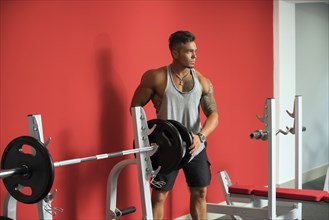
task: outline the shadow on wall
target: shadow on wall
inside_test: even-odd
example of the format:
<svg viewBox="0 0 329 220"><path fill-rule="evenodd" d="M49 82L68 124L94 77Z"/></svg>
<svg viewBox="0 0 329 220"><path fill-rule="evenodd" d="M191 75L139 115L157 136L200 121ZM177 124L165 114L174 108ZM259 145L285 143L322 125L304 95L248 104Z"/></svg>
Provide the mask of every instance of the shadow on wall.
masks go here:
<svg viewBox="0 0 329 220"><path fill-rule="evenodd" d="M122 150L122 145L126 139L124 134L126 129L125 125L127 120L124 117L129 110L124 105L123 101L124 99L122 90L119 85L120 84L112 65L112 55L110 39L107 34L100 34L96 39L95 43L96 55L97 69L99 76L100 100L101 105L100 124L100 143L103 149L100 150Z"/></svg>
<svg viewBox="0 0 329 220"><path fill-rule="evenodd" d="M114 68L112 62L113 52L111 48L111 44L110 35L104 33L97 36L95 42L97 70L99 75L100 100L101 105L100 112L101 110L99 127L100 135L100 145L102 149L98 149L102 152L115 152L125 150L123 147L127 137L125 136L127 121L131 120L126 118L128 114L129 110L124 104L124 100L128 99L124 96L124 92L120 84L120 78ZM104 174L99 182L102 184L98 187L106 187L107 178L112 168L120 161L127 159L124 157L118 157L106 160L106 165L101 169L105 169L100 173ZM119 185L118 194L128 187L128 181L122 181L123 175L119 177L118 187ZM117 207L122 207L121 203L127 202L118 199L117 203ZM106 189L104 189L104 195L106 195ZM105 212L105 202L104 205L104 214Z"/></svg>
<svg viewBox="0 0 329 220"><path fill-rule="evenodd" d="M106 34L101 34L95 37L95 63L96 65L95 76L98 80L97 85L99 102L100 104L98 118L94 118L99 122L99 136L95 139L99 138L98 143L95 143L95 149L92 149L92 155L122 151L127 138L125 134L127 122L131 118L127 118L129 110L124 104L125 99L126 101L125 93L120 86L120 77L117 76L112 64L112 53L110 41L110 37ZM65 181L74 181L74 184L63 184L62 188L65 188L65 191L70 193L69 200L64 200L60 206L64 207L65 211L63 215L67 219L104 219L105 214L107 177L112 169L118 162L128 158L122 157L116 157L114 158L79 164L79 168L76 166L67 166L64 171ZM118 193L124 193L124 189L129 189L127 177L120 175L118 185ZM69 145L69 133L66 131L62 140L64 146ZM117 207L122 208L127 203L128 197L123 200L118 199L117 203ZM65 155L72 155L75 153L66 149Z"/></svg>
<svg viewBox="0 0 329 220"><path fill-rule="evenodd" d="M63 200L54 199L55 204L53 204L54 207L59 206L57 207L64 208L64 213L62 214L70 218L74 218L79 211L78 207L71 204L77 200L78 196L77 184L65 184L67 180L71 183L76 180L80 179L79 165L74 165L72 166L67 166L62 169L60 168L56 168L55 172L60 172L63 179L56 178L56 173L55 176L55 180L57 183L55 189L58 189L58 197L62 197ZM71 146L70 137L71 133L67 130L62 130L58 136L61 137L58 141L58 146ZM75 153L74 149L65 147L60 150L63 155L68 155L73 158ZM75 199L75 201L71 201L71 199ZM55 191L53 188L51 192ZM64 192L70 192L68 194Z"/></svg>

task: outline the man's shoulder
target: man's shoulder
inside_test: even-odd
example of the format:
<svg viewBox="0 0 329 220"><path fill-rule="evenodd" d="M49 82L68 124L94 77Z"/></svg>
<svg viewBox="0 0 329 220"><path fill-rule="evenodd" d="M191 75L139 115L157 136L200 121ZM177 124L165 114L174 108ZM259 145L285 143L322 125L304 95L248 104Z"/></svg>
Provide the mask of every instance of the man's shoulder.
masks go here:
<svg viewBox="0 0 329 220"><path fill-rule="evenodd" d="M208 79L202 74L197 70L194 69L195 73L201 84L205 83Z"/></svg>
<svg viewBox="0 0 329 220"><path fill-rule="evenodd" d="M161 78L165 76L166 76L167 69L166 66L161 66L163 67L160 67L156 69L152 69L148 70L144 73L144 77L149 78Z"/></svg>
<svg viewBox="0 0 329 220"><path fill-rule="evenodd" d="M146 71L145 74L162 74L166 73L167 67L165 66L163 66L155 69L151 69Z"/></svg>
<svg viewBox="0 0 329 220"><path fill-rule="evenodd" d="M196 75L201 85L203 92L208 91L209 89L209 87L211 84L210 80L198 71L196 69L195 71Z"/></svg>
<svg viewBox="0 0 329 220"><path fill-rule="evenodd" d="M166 66L165 66L155 69L151 69L146 71L143 75L142 79L142 83L146 84L150 87L156 87L165 83L166 79Z"/></svg>

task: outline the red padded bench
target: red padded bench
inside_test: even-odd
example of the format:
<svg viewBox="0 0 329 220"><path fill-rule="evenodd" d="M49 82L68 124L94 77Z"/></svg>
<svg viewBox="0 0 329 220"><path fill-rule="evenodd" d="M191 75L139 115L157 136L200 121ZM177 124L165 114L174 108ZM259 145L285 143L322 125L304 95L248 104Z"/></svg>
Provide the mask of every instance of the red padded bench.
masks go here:
<svg viewBox="0 0 329 220"><path fill-rule="evenodd" d="M329 203L329 193L327 193L324 197L324 201Z"/></svg>
<svg viewBox="0 0 329 220"><path fill-rule="evenodd" d="M296 200L310 201L317 202L322 201L329 202L329 192L320 190L309 190L301 189L281 188L276 188L276 197L278 198ZM268 188L264 187L257 187L245 185L233 185L229 187L229 192L233 194L255 195L258 196L267 197L268 195Z"/></svg>

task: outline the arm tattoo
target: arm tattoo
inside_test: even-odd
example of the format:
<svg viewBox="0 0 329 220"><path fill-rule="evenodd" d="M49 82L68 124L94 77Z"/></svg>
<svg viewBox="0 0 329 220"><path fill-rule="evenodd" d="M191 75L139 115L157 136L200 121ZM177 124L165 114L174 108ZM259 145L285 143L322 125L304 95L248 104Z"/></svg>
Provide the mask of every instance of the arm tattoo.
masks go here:
<svg viewBox="0 0 329 220"><path fill-rule="evenodd" d="M206 116L208 116L213 112L217 112L217 108L215 99L214 98L214 90L212 85L210 81L207 78L208 90L208 91L203 94L201 98L201 104L203 111L204 112Z"/></svg>

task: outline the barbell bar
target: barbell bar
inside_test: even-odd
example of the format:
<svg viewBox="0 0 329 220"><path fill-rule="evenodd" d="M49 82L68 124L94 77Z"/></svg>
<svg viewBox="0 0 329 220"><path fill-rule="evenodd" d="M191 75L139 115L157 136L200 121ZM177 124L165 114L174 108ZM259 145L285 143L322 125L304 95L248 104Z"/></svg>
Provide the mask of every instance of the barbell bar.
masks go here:
<svg viewBox="0 0 329 220"><path fill-rule="evenodd" d="M117 152L113 153L101 154L93 156L81 158L72 159L56 162L54 162L54 167L59 167L76 164L86 162L97 160L107 159L115 157L123 156L136 153L139 153L151 151L156 151L158 146L157 145L155 146L151 146L142 148L127 150Z"/></svg>
<svg viewBox="0 0 329 220"><path fill-rule="evenodd" d="M0 179L5 179L3 178L9 177L14 175L18 175L22 174L23 175L28 173L28 168L26 166L23 166L19 167L11 169L4 169L0 171Z"/></svg>
<svg viewBox="0 0 329 220"><path fill-rule="evenodd" d="M101 154L87 157L71 159L57 162L53 162L52 158L46 147L38 140L30 136L25 136L17 137L8 144L2 156L0 175L0 179L2 179L7 190L16 200L28 204L35 203L43 199L50 191L53 184L55 173L53 168L97 160L105 159L143 152L149 152L153 155L150 156L153 168L161 167L158 174L165 174L182 167L181 163L183 160L185 165L187 157L190 161L191 156L186 149L191 145L189 134L183 134L182 132L189 132L181 128L177 129L180 124L158 119L148 121L148 126L153 129L152 133L148 136L149 140L152 145L147 147L122 151L113 153ZM23 146L31 146L32 153L23 152ZM26 193L22 190L26 187L29 187L31 192ZM189 140L185 139L189 136Z"/></svg>
<svg viewBox="0 0 329 220"><path fill-rule="evenodd" d="M54 167L59 167L76 164L86 162L97 160L106 159L116 157L123 156L131 154L146 152L151 151L156 151L157 147L158 146L148 146L150 147L146 147L137 149L126 150L113 153L101 154L93 156L88 157L71 159L57 162L54 162ZM25 165L21 165L21 167L18 167L10 169L4 169L0 170L0 179L5 179L5 178L17 175L27 175L29 172L29 168ZM21 138L25 138L30 136L25 136L27 137L19 137Z"/></svg>

